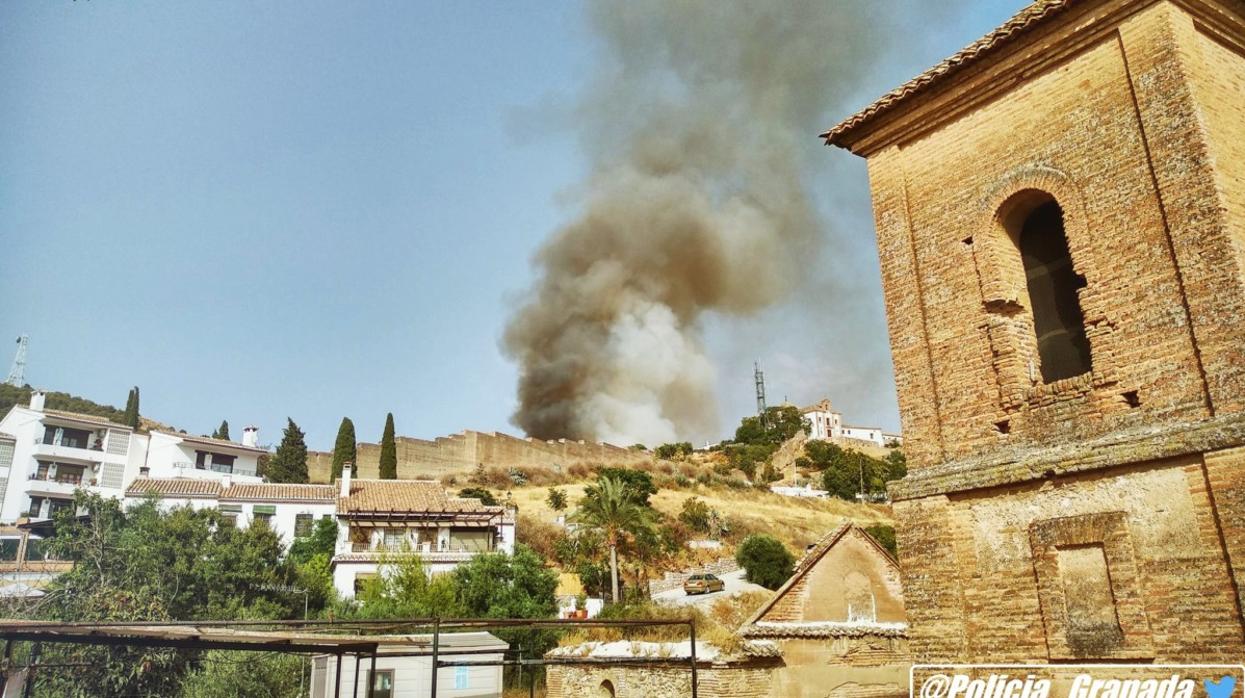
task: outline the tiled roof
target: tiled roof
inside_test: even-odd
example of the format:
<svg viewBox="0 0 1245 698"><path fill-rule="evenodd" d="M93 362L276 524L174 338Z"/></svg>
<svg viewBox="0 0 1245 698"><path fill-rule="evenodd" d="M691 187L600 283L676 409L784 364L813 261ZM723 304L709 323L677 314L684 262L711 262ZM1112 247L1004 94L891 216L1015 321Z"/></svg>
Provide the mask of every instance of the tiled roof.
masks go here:
<svg viewBox="0 0 1245 698"><path fill-rule="evenodd" d="M331 485L294 484L276 483L233 483L220 494L221 500L237 500L311 502L334 503L338 487Z"/></svg>
<svg viewBox="0 0 1245 698"><path fill-rule="evenodd" d="M338 499L338 512L345 513L376 512L381 513L416 512L474 512L503 514L504 509L498 506L485 506L479 500L449 497L440 482L424 480L396 480L356 479L351 482L349 496Z"/></svg>
<svg viewBox="0 0 1245 698"><path fill-rule="evenodd" d="M1005 23L980 39L878 99L872 104L821 135L828 145L843 145L842 139L847 134L914 95L924 92L986 56L1007 45L1042 22L1083 1L1079 0L1035 0Z"/></svg>
<svg viewBox="0 0 1245 698"><path fill-rule="evenodd" d="M50 416L112 428L120 430L130 431L130 427L113 422L104 417L99 416L54 409L43 409L43 413Z"/></svg>
<svg viewBox="0 0 1245 698"><path fill-rule="evenodd" d="M150 494L154 494L161 497L219 497L223 489L218 481L187 478L149 478L141 477L134 480L126 491L126 495L135 497Z"/></svg>

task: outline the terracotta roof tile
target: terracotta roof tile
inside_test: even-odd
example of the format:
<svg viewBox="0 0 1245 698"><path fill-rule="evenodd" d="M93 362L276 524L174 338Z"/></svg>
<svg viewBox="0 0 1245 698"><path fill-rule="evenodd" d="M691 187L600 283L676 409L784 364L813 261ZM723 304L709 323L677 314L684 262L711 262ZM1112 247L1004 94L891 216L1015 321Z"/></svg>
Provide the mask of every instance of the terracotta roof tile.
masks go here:
<svg viewBox="0 0 1245 698"><path fill-rule="evenodd" d="M334 503L338 488L332 485L295 484L274 483L233 483L220 494L221 500L313 502Z"/></svg>
<svg viewBox="0 0 1245 698"><path fill-rule="evenodd" d="M819 638L880 636L885 637L907 637L907 623L851 622L763 622L748 625L741 629L740 635L749 638Z"/></svg>
<svg viewBox="0 0 1245 698"><path fill-rule="evenodd" d="M133 497L144 496L148 494L154 494L160 497L218 497L222 491L220 483L214 480L208 480L188 478L149 478L141 477L134 480L126 490L126 495Z"/></svg>
<svg viewBox="0 0 1245 698"><path fill-rule="evenodd" d="M383 512L490 512L500 514L504 511L501 506L484 506L479 500L453 497L448 496L445 489L439 482L423 480L392 480L356 479L351 482L349 496L338 499L338 513Z"/></svg>
<svg viewBox="0 0 1245 698"><path fill-rule="evenodd" d="M1077 4L1083 0L1036 0L998 28L892 91L886 94L864 109L820 135L828 145L843 145L842 139L845 135L918 93L924 92L947 78L1011 42L1047 19Z"/></svg>
<svg viewBox="0 0 1245 698"><path fill-rule="evenodd" d="M125 425L113 422L104 417L68 411L52 409L45 409L41 411L47 415L116 429L118 430L131 431L130 427Z"/></svg>

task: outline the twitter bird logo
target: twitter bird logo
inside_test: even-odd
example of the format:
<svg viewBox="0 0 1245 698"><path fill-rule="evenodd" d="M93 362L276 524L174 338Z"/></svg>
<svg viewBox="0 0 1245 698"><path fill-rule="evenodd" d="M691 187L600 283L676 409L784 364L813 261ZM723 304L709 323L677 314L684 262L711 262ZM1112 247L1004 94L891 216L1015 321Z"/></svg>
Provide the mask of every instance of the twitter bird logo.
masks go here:
<svg viewBox="0 0 1245 698"><path fill-rule="evenodd" d="M1207 694L1208 698L1231 698L1236 685L1236 680L1234 676L1230 675L1225 675L1218 682L1208 679L1204 679L1203 684Z"/></svg>

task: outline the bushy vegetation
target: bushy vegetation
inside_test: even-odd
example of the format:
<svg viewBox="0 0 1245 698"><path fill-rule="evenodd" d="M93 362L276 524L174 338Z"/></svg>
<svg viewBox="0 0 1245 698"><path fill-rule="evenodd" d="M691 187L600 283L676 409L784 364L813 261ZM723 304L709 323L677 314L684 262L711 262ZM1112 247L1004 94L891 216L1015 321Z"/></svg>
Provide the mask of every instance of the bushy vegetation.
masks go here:
<svg viewBox="0 0 1245 698"><path fill-rule="evenodd" d="M772 590L780 587L792 575L795 559L791 552L777 539L767 535L751 535L737 548L736 561L744 568L747 580Z"/></svg>
<svg viewBox="0 0 1245 698"><path fill-rule="evenodd" d="M67 411L101 417L120 424L124 423L125 415L124 411L113 406L97 403L88 399L61 392L52 391L45 394L45 408ZM15 405L28 405L34 389L30 386L17 387L6 384L0 384L0 416L4 415Z"/></svg>
<svg viewBox="0 0 1245 698"><path fill-rule="evenodd" d="M906 459L901 451L891 451L885 459L878 459L852 449L845 449L834 443L815 439L805 444L805 454L795 462L798 467L803 469L822 470L821 486L833 496L847 500L855 500L860 492L870 499L882 496L886 493L886 482L906 476Z"/></svg>
<svg viewBox="0 0 1245 698"><path fill-rule="evenodd" d="M675 443L669 443L658 446L655 453L658 458L670 460L683 456L690 455L694 450L691 442L679 442Z"/></svg>
<svg viewBox="0 0 1245 698"><path fill-rule="evenodd" d="M269 481L280 483L308 483L307 450L304 433L292 419L287 418L287 426L284 430L282 439L276 451L267 462L263 474Z"/></svg>
<svg viewBox="0 0 1245 698"><path fill-rule="evenodd" d="M468 487L461 489L458 493L458 497L463 498L476 499L486 506L498 506L498 501L492 492L486 488L478 487Z"/></svg>
<svg viewBox="0 0 1245 698"><path fill-rule="evenodd" d="M896 533L893 526L882 524L873 524L863 529L894 557L898 558L898 553L896 537Z"/></svg>

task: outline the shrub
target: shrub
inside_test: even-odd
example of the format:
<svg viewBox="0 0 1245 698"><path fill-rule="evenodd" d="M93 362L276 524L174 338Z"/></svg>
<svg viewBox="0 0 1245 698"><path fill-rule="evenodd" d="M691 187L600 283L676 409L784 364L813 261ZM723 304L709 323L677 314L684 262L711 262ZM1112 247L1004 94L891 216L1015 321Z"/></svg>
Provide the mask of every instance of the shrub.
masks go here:
<svg viewBox="0 0 1245 698"><path fill-rule="evenodd" d="M481 487L468 487L458 491L458 497L463 498L477 499L483 504L489 506L497 506L498 502L492 492L485 488Z"/></svg>
<svg viewBox="0 0 1245 698"><path fill-rule="evenodd" d="M693 448L691 442L666 443L658 446L655 452L658 458L665 459L672 459L680 456L684 456L693 453Z"/></svg>
<svg viewBox="0 0 1245 698"><path fill-rule="evenodd" d="M748 536L739 547L736 554L736 560L745 569L747 580L772 590L780 587L792 574L795 558L779 540L767 535L760 534Z"/></svg>
<svg viewBox="0 0 1245 698"><path fill-rule="evenodd" d="M551 487L548 491L546 502L553 511L560 512L567 508L568 502L566 493L560 489Z"/></svg>
<svg viewBox="0 0 1245 698"><path fill-rule="evenodd" d="M895 533L895 529L891 526L883 524L874 524L863 529L893 556L897 558L897 545Z"/></svg>
<svg viewBox="0 0 1245 698"><path fill-rule="evenodd" d="M710 526L711 511L710 507L697 497L691 497L683 502L682 508L677 519L693 531L703 533L709 532Z"/></svg>

